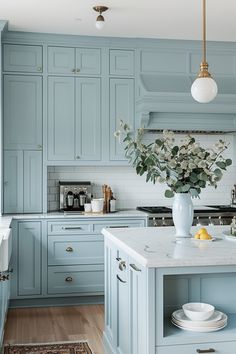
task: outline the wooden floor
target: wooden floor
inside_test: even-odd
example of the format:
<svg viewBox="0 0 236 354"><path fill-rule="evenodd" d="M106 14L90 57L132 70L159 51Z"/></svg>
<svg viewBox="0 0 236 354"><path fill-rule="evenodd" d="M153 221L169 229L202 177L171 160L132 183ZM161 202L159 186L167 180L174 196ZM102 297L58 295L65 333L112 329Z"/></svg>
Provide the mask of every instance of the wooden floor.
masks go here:
<svg viewBox="0 0 236 354"><path fill-rule="evenodd" d="M17 309L11 309L9 310L5 333L4 342L12 344L15 343L32 343L70 341L87 340L94 354L104 354L104 351L102 341L102 335L104 324L104 309L103 305L90 305L88 306L58 307L37 308Z"/></svg>

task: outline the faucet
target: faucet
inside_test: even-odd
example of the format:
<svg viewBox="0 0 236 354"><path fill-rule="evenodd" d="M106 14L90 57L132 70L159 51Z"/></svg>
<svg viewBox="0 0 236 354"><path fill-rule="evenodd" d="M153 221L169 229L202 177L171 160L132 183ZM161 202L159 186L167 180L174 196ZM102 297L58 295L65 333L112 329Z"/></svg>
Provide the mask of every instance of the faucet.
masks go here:
<svg viewBox="0 0 236 354"><path fill-rule="evenodd" d="M232 206L236 205L236 184L234 184L234 189L231 190L231 205L234 205Z"/></svg>

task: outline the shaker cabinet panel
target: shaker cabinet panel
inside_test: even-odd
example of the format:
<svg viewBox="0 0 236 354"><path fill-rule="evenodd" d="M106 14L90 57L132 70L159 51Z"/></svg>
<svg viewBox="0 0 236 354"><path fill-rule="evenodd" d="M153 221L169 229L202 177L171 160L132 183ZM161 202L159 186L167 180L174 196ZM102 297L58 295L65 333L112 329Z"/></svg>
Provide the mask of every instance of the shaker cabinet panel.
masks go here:
<svg viewBox="0 0 236 354"><path fill-rule="evenodd" d="M119 50L113 49L111 50L110 51L110 75L129 76L135 75L134 74L134 52L130 50Z"/></svg>
<svg viewBox="0 0 236 354"><path fill-rule="evenodd" d="M76 155L77 159L88 160L100 160L101 156L101 121L100 82L100 78L77 78L76 81Z"/></svg>
<svg viewBox="0 0 236 354"><path fill-rule="evenodd" d="M23 212L23 151L5 151L4 154L4 213L19 213Z"/></svg>
<svg viewBox="0 0 236 354"><path fill-rule="evenodd" d="M39 151L24 151L24 213L42 212L42 153Z"/></svg>
<svg viewBox="0 0 236 354"><path fill-rule="evenodd" d="M41 221L34 221L32 222L19 222L18 227L19 227L18 232L18 295L22 296L27 295L41 295L41 270L42 264L41 260L42 244Z"/></svg>
<svg viewBox="0 0 236 354"><path fill-rule="evenodd" d="M4 75L4 148L10 150L24 149L33 150L42 150L42 78L38 76L8 75Z"/></svg>
<svg viewBox="0 0 236 354"><path fill-rule="evenodd" d="M74 146L75 138L75 121L74 117L75 113L75 88L74 90L75 83L74 78L64 77L49 77L48 82L48 153L48 160L74 160L75 152Z"/></svg>
<svg viewBox="0 0 236 354"><path fill-rule="evenodd" d="M76 73L78 74L93 75L100 75L101 71L101 54L100 49L88 48L76 48Z"/></svg>
<svg viewBox="0 0 236 354"><path fill-rule="evenodd" d="M42 64L42 46L21 45L9 44L5 44L3 47L3 65L4 71L33 72L42 72L43 69Z"/></svg>
<svg viewBox="0 0 236 354"><path fill-rule="evenodd" d="M127 79L122 78L118 79L110 79L110 160L125 160L124 151L123 145L114 137L114 132L119 129L121 120L122 120L130 125L131 129L134 128L134 79Z"/></svg>
<svg viewBox="0 0 236 354"><path fill-rule="evenodd" d="M48 72L50 73L63 74L71 74L75 73L75 49L73 48L61 47L48 47Z"/></svg>

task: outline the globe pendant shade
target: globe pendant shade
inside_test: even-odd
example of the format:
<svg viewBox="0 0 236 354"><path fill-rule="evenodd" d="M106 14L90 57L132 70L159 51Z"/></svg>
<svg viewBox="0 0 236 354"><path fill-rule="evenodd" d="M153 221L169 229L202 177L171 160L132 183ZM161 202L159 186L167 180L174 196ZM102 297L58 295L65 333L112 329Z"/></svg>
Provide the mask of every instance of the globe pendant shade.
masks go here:
<svg viewBox="0 0 236 354"><path fill-rule="evenodd" d="M197 78L193 83L191 87L191 92L192 96L197 102L202 103L208 103L212 101L216 97L218 90L216 82L210 77L200 77L202 78Z"/></svg>

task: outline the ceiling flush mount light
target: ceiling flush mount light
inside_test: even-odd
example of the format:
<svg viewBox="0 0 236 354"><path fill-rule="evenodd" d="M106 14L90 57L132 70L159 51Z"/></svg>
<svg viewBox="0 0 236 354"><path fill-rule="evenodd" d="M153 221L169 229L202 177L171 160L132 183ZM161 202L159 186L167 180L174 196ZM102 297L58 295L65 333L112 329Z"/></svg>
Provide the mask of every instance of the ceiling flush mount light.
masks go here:
<svg viewBox="0 0 236 354"><path fill-rule="evenodd" d="M99 12L99 14L96 20L95 27L96 25L96 28L100 30L101 29L104 27L105 20L102 14L104 12L108 10L108 7L104 6L94 6L93 9L97 12Z"/></svg>
<svg viewBox="0 0 236 354"><path fill-rule="evenodd" d="M208 71L208 64L206 60L206 0L203 0L203 44L202 42L203 48L203 56L202 61L200 65L200 71L197 78L196 79L193 83L191 89L191 93L193 98L197 101L201 103L208 103L212 101L216 96L218 91L217 85L213 78L212 78L210 73Z"/></svg>

